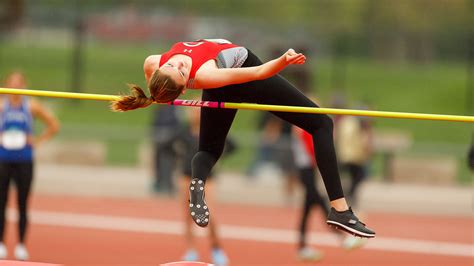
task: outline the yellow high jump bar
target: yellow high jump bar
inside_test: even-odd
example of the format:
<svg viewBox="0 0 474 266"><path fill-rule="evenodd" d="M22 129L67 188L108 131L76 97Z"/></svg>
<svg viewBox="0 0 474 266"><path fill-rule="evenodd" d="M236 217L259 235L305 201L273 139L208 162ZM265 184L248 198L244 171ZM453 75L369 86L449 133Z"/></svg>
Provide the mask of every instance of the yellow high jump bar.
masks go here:
<svg viewBox="0 0 474 266"><path fill-rule="evenodd" d="M366 116L372 117L395 118L409 119L428 120L450 121L459 122L474 122L474 116L449 115L439 114L414 113L398 112L377 111L325 108L302 107L294 106L272 105L245 103L214 102L194 100L175 100L167 104L173 105L213 108L238 109L257 110L285 112L294 112L305 113L324 114L343 115ZM88 100L111 101L119 99L122 96L114 95L64 92L37 90L20 89L4 88L0 88L0 94L10 94L30 96L35 96L61 98Z"/></svg>

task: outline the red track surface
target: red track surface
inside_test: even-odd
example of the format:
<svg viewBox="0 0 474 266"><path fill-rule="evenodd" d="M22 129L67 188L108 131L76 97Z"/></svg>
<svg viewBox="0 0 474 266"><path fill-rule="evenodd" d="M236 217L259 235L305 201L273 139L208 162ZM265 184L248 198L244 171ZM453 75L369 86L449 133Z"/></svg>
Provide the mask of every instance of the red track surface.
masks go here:
<svg viewBox="0 0 474 266"><path fill-rule="evenodd" d="M184 252L185 244L182 236L178 234L141 231L108 229L82 227L71 225L58 225L36 222L32 216L27 244L29 248L32 261L73 265L96 265L100 264L119 265L156 265L167 262L178 261ZM162 199L121 199L65 196L34 195L31 200L31 212L38 212L92 215L103 215L114 218L138 218L150 220L181 221L183 216L182 204L178 200ZM473 246L473 217L453 217L379 213L372 212L367 214L370 227L374 228L380 238L394 238L406 240L425 240L447 242ZM353 251L346 251L339 247L319 246L326 256L318 265L473 265L474 255L462 256L390 251L365 248ZM296 228L300 210L292 208L233 205L220 205L211 209L214 218L222 225L288 230ZM292 243L224 238L223 243L233 265L309 265L296 260L296 246ZM9 221L7 230L6 243L12 252L17 236L16 225ZM311 224L312 232L329 233L321 217L314 217ZM199 238L202 243L199 250L203 255L202 260L209 262L209 241L205 238ZM10 203L15 200L11 198Z"/></svg>

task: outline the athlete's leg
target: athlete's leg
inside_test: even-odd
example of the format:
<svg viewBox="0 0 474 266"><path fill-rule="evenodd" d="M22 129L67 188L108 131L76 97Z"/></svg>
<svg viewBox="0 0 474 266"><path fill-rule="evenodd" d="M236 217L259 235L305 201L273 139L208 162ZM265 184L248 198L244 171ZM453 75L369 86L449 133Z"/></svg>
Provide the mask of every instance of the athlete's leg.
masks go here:
<svg viewBox="0 0 474 266"><path fill-rule="evenodd" d="M305 168L299 169L299 177L305 191L305 198L303 206L303 210L301 219L300 224L300 247L304 247L306 243L305 238L307 230L307 222L309 218L309 214L312 207L321 207L323 214L327 216L329 212L329 208L326 202L320 194L317 188L315 180L315 173L316 169L312 167Z"/></svg>
<svg viewBox="0 0 474 266"><path fill-rule="evenodd" d="M204 198L204 186L206 179L210 174L213 167L222 154L224 147L226 138L235 116L237 110L225 109L219 109L201 108L201 114L200 125L199 146L198 151L192 159L192 179L190 187L190 209L191 215L196 224L200 226L205 226L209 223L210 213ZM223 91L225 88L203 91L202 101L218 101L224 98Z"/></svg>
<svg viewBox="0 0 474 266"><path fill-rule="evenodd" d="M314 178L310 168L299 169L299 177L304 187L305 191L305 195L300 221L300 225L299 229L300 233L299 244L299 248L302 248L306 246L306 241L307 223L309 216L310 211L313 204L313 202L311 198L309 190L309 186L304 183L307 183L310 178Z"/></svg>
<svg viewBox="0 0 474 266"><path fill-rule="evenodd" d="M19 237L20 243L24 243L27 230L28 220L28 201L30 193L33 176L33 162L26 162L24 163L19 163L15 164L15 174L12 176L16 185L17 189L18 198L19 218Z"/></svg>
<svg viewBox="0 0 474 266"><path fill-rule="evenodd" d="M300 180L304 187L305 191L305 197L301 214L299 231L300 231L298 247L298 259L305 261L317 261L323 257L323 253L317 250L310 247L307 243L307 223L309 219L311 211L320 204L318 198L321 198L317 192L314 181L315 177L314 173L315 169L312 167L308 167L299 169L299 176Z"/></svg>
<svg viewBox="0 0 474 266"><path fill-rule="evenodd" d="M10 172L9 170L10 168L8 163L1 162L0 165L0 242L3 242L5 226L5 219L6 207L8 199L9 186L10 182Z"/></svg>
<svg viewBox="0 0 474 266"><path fill-rule="evenodd" d="M294 113L283 112L271 112L286 121L303 129L313 136L314 146L319 168L330 200L333 201L339 200L344 198L342 187L340 180L336 156L333 139L333 124L331 119L328 115L320 114ZM253 83L249 90L255 91L255 97L247 96L248 99L243 99L249 101L253 98L255 102L263 104L314 107L319 107L282 77L278 75L269 79ZM347 205L341 207L341 210L348 209Z"/></svg>
<svg viewBox="0 0 474 266"><path fill-rule="evenodd" d="M201 111L200 136L199 149L192 160L192 177L201 180L205 182L215 164L222 154L227 135L236 113L236 110L220 110L203 108Z"/></svg>
<svg viewBox="0 0 474 266"><path fill-rule="evenodd" d="M209 225L209 235L211 247L211 254L212 260L215 265L228 265L229 259L223 248L219 237L218 226L215 218L213 218ZM206 189L209 193L206 197L212 206L216 201L214 176L210 176L210 178L206 183ZM215 215L212 217L217 217Z"/></svg>
<svg viewBox="0 0 474 266"><path fill-rule="evenodd" d="M188 208L186 203L186 216L184 225L185 227L185 232L184 237L186 242L187 248L188 249L195 249L194 236L192 229L192 218L187 215L188 211ZM189 176L186 176L180 180L180 192L183 198L188 198L189 194L188 189L190 178Z"/></svg>
<svg viewBox="0 0 474 266"><path fill-rule="evenodd" d="M364 226L352 212L345 200L340 179L337 160L334 146L333 133L333 124L332 120L329 116L322 114L294 113L285 112L271 112L286 121L303 129L312 135L315 153L318 162L318 166L328 194L332 208L327 222L364 237L372 237L376 234ZM266 104L311 107L319 107L309 99L291 84L279 75L277 75L265 80L256 81L240 85L246 87L247 94L242 94L242 101ZM249 58L252 58L252 53L249 51Z"/></svg>
<svg viewBox="0 0 474 266"><path fill-rule="evenodd" d="M357 207L358 203L358 199L357 195L358 189L360 185L365 178L366 176L364 166L360 164L357 164L353 163L355 164L350 164L348 165L351 178L350 186L349 189L348 193L349 199L351 199L352 204Z"/></svg>

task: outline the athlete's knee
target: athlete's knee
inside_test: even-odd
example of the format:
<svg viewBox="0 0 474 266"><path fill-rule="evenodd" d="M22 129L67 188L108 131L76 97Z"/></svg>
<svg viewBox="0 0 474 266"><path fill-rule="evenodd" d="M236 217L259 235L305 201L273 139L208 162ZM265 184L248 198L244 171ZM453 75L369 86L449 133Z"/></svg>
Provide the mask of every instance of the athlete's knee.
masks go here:
<svg viewBox="0 0 474 266"><path fill-rule="evenodd" d="M204 145L200 145L198 151L199 149L198 153L205 153L216 158L217 161L221 156L224 150L225 142L225 138L223 141L219 140L220 141L215 140L212 144Z"/></svg>
<svg viewBox="0 0 474 266"><path fill-rule="evenodd" d="M332 118L327 115L323 114L324 115L317 115L315 119L313 121L309 130L307 130L310 134L314 134L315 131L319 130L323 130L327 131L332 132L334 128L334 124Z"/></svg>
<svg viewBox="0 0 474 266"><path fill-rule="evenodd" d="M217 161L219 159L220 155L211 152L205 151L198 151L194 156L191 163L192 163L193 166L198 165L208 165L212 167Z"/></svg>
<svg viewBox="0 0 474 266"><path fill-rule="evenodd" d="M215 155L209 152L205 151L198 151L194 156L192 160L192 177L194 178L198 178L202 180L206 180L206 179L209 175L213 167L219 158L215 156Z"/></svg>
<svg viewBox="0 0 474 266"><path fill-rule="evenodd" d="M321 121L322 127L332 131L334 127L334 123L332 119L332 118L327 115L322 115Z"/></svg>

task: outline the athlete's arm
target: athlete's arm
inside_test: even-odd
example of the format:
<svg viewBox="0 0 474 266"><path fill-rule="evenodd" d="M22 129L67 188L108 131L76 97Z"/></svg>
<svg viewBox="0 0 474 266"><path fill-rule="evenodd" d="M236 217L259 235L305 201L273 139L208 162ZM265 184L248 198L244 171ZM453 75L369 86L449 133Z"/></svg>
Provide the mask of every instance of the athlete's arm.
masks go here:
<svg viewBox="0 0 474 266"><path fill-rule="evenodd" d="M258 66L237 68L223 68L203 67L196 72L195 87L202 89L215 88L223 87L227 85L244 83L256 80L261 80L266 79L275 75L285 68L287 66L291 64L304 64L306 59L304 55L300 53L296 53L293 49L289 49L285 54L275 59Z"/></svg>
<svg viewBox="0 0 474 266"><path fill-rule="evenodd" d="M35 146L43 142L48 140L56 134L59 130L59 122L51 112L37 101L33 99L30 101L30 105L31 111L33 116L37 117L42 120L46 127L40 135L34 139L33 145Z"/></svg>

